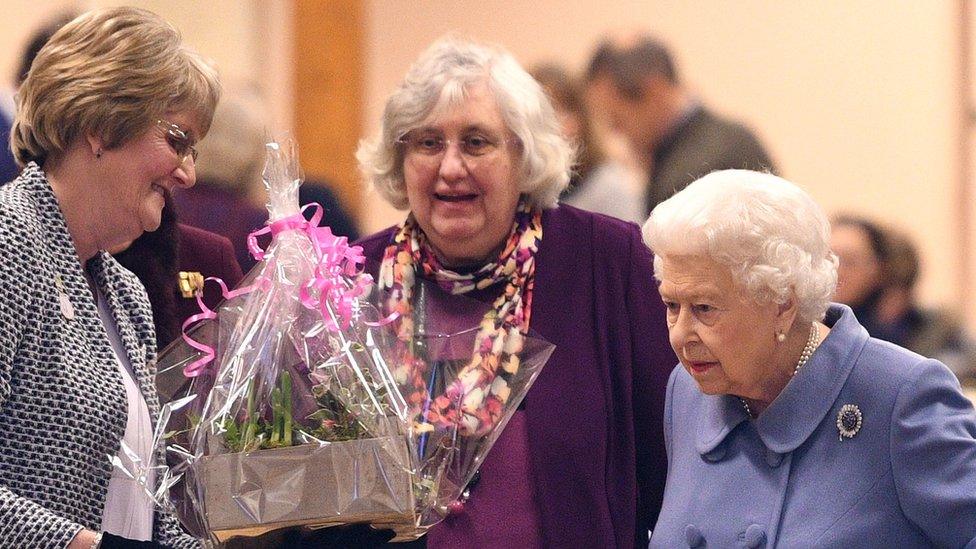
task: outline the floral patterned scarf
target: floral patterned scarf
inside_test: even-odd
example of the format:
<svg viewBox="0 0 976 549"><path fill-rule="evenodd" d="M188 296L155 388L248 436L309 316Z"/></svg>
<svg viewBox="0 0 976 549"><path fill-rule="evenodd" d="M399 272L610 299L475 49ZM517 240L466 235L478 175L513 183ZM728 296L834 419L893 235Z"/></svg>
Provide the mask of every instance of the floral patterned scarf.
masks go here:
<svg viewBox="0 0 976 549"><path fill-rule="evenodd" d="M401 386L410 386L414 392L403 395L413 408L414 427L419 434L436 428L456 426L463 435L480 435L489 432L500 420L510 394L509 381L519 370L519 355L529 328L535 267L535 256L542 238L541 212L520 202L510 234L498 258L472 273L460 274L443 268L426 241L426 236L410 215L396 235L393 242L385 251L379 275L379 288L388 291L387 310L399 313L397 361L394 373ZM422 277L435 281L441 288L453 294L481 290L504 281L504 288L482 320L476 337L471 359L441 394L432 398L425 383L428 365L414 343L413 288L419 265Z"/></svg>

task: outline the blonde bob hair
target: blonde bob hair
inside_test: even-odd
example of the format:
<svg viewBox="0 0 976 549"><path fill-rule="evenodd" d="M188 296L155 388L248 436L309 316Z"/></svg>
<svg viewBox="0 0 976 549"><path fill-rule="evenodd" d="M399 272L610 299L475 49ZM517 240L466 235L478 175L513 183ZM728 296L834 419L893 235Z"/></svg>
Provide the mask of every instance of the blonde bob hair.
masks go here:
<svg viewBox="0 0 976 549"><path fill-rule="evenodd" d="M644 240L654 253L655 276L660 280L663 255L693 255L707 257L730 268L734 281L758 302L784 304L795 294L800 321L818 321L823 319L837 282L837 257L829 250L830 225L823 211L806 192L790 182L771 174L745 170L721 170L704 176L656 207L642 229Z"/></svg>
<svg viewBox="0 0 976 549"><path fill-rule="evenodd" d="M99 136L108 148L117 147L140 135L157 119L172 111L189 110L205 135L221 92L216 71L197 54L182 44L179 31L152 12L130 7L90 10L59 29L38 53L17 95L17 112L12 126L10 143L17 162L22 166L33 160L43 165L46 160L61 156L75 139L89 135Z"/></svg>
<svg viewBox="0 0 976 549"><path fill-rule="evenodd" d="M519 154L519 190L533 206L546 208L555 206L559 196L568 184L574 155L573 147L564 138L553 107L541 87L518 63L511 54L499 48L448 35L433 43L410 68L403 81L386 102L380 132L373 139L362 141L356 155L364 175L383 197L398 209L408 209L403 167L404 158L397 140L446 108L459 105L465 101L469 90L476 85L486 85L496 102L509 131L516 137Z"/></svg>

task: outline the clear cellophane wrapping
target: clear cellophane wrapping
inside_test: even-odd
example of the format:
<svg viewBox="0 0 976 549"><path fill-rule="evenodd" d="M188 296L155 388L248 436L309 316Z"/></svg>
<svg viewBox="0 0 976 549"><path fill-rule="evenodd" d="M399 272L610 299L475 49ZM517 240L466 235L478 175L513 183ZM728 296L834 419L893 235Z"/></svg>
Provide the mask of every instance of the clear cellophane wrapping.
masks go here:
<svg viewBox="0 0 976 549"><path fill-rule="evenodd" d="M176 514L193 535L219 542L238 536L252 537L283 528L314 528L359 522L396 530L398 540L414 539L448 515L550 356L554 346L530 334L521 338L518 371L502 373L512 393L488 428L473 432L461 425L461 417L431 423L424 420L433 400L451 398L458 410L478 406L461 382L470 363L479 328L489 305L447 292L423 281L416 282L421 302L409 320L383 310L384 297L364 272L361 250L317 224L321 209L300 210L298 201L299 169L294 146L270 143L264 177L269 196L270 222L263 232L271 235L271 243L262 250L255 239L249 243L260 262L214 311L206 311L187 326L186 337L163 350L157 362L157 384L163 406L155 442L165 450L166 464L128 464L123 468L133 477L144 478L151 467L159 481L149 492L161 507ZM399 323L419 321L424 326L406 341L399 338ZM413 360L402 362L407 346Z"/></svg>

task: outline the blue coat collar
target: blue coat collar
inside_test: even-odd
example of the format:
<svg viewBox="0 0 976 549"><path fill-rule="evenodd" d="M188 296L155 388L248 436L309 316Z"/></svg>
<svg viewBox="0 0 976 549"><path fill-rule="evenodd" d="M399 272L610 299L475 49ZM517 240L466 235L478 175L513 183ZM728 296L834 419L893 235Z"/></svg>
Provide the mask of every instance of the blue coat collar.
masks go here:
<svg viewBox="0 0 976 549"><path fill-rule="evenodd" d="M831 304L824 322L832 330L811 358L770 405L754 422L755 429L767 448L778 453L790 453L809 438L831 409L870 335L858 322L850 308L844 305ZM703 395L703 405L697 433L696 450L703 455L715 450L735 427L748 418L738 398L730 395Z"/></svg>

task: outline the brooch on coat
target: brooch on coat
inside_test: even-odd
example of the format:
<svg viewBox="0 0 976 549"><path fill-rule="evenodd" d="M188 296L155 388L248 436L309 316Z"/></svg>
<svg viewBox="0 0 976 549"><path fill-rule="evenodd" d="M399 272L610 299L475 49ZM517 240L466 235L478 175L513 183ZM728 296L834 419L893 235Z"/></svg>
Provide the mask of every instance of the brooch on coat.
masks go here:
<svg viewBox="0 0 976 549"><path fill-rule="evenodd" d="M857 405L851 404L847 404L842 407L837 416L836 424L840 435L839 439L842 441L846 438L853 438L859 431L862 425L863 419L862 413Z"/></svg>
<svg viewBox="0 0 976 549"><path fill-rule="evenodd" d="M59 306L61 314L68 320L73 320L75 316L75 312L65 288L63 281L60 274L55 274L55 280L54 280L58 295Z"/></svg>
<svg viewBox="0 0 976 549"><path fill-rule="evenodd" d="M202 291L204 284L204 277L198 272L192 272L180 271L178 274L178 287L183 298L192 298L196 296L197 292Z"/></svg>

